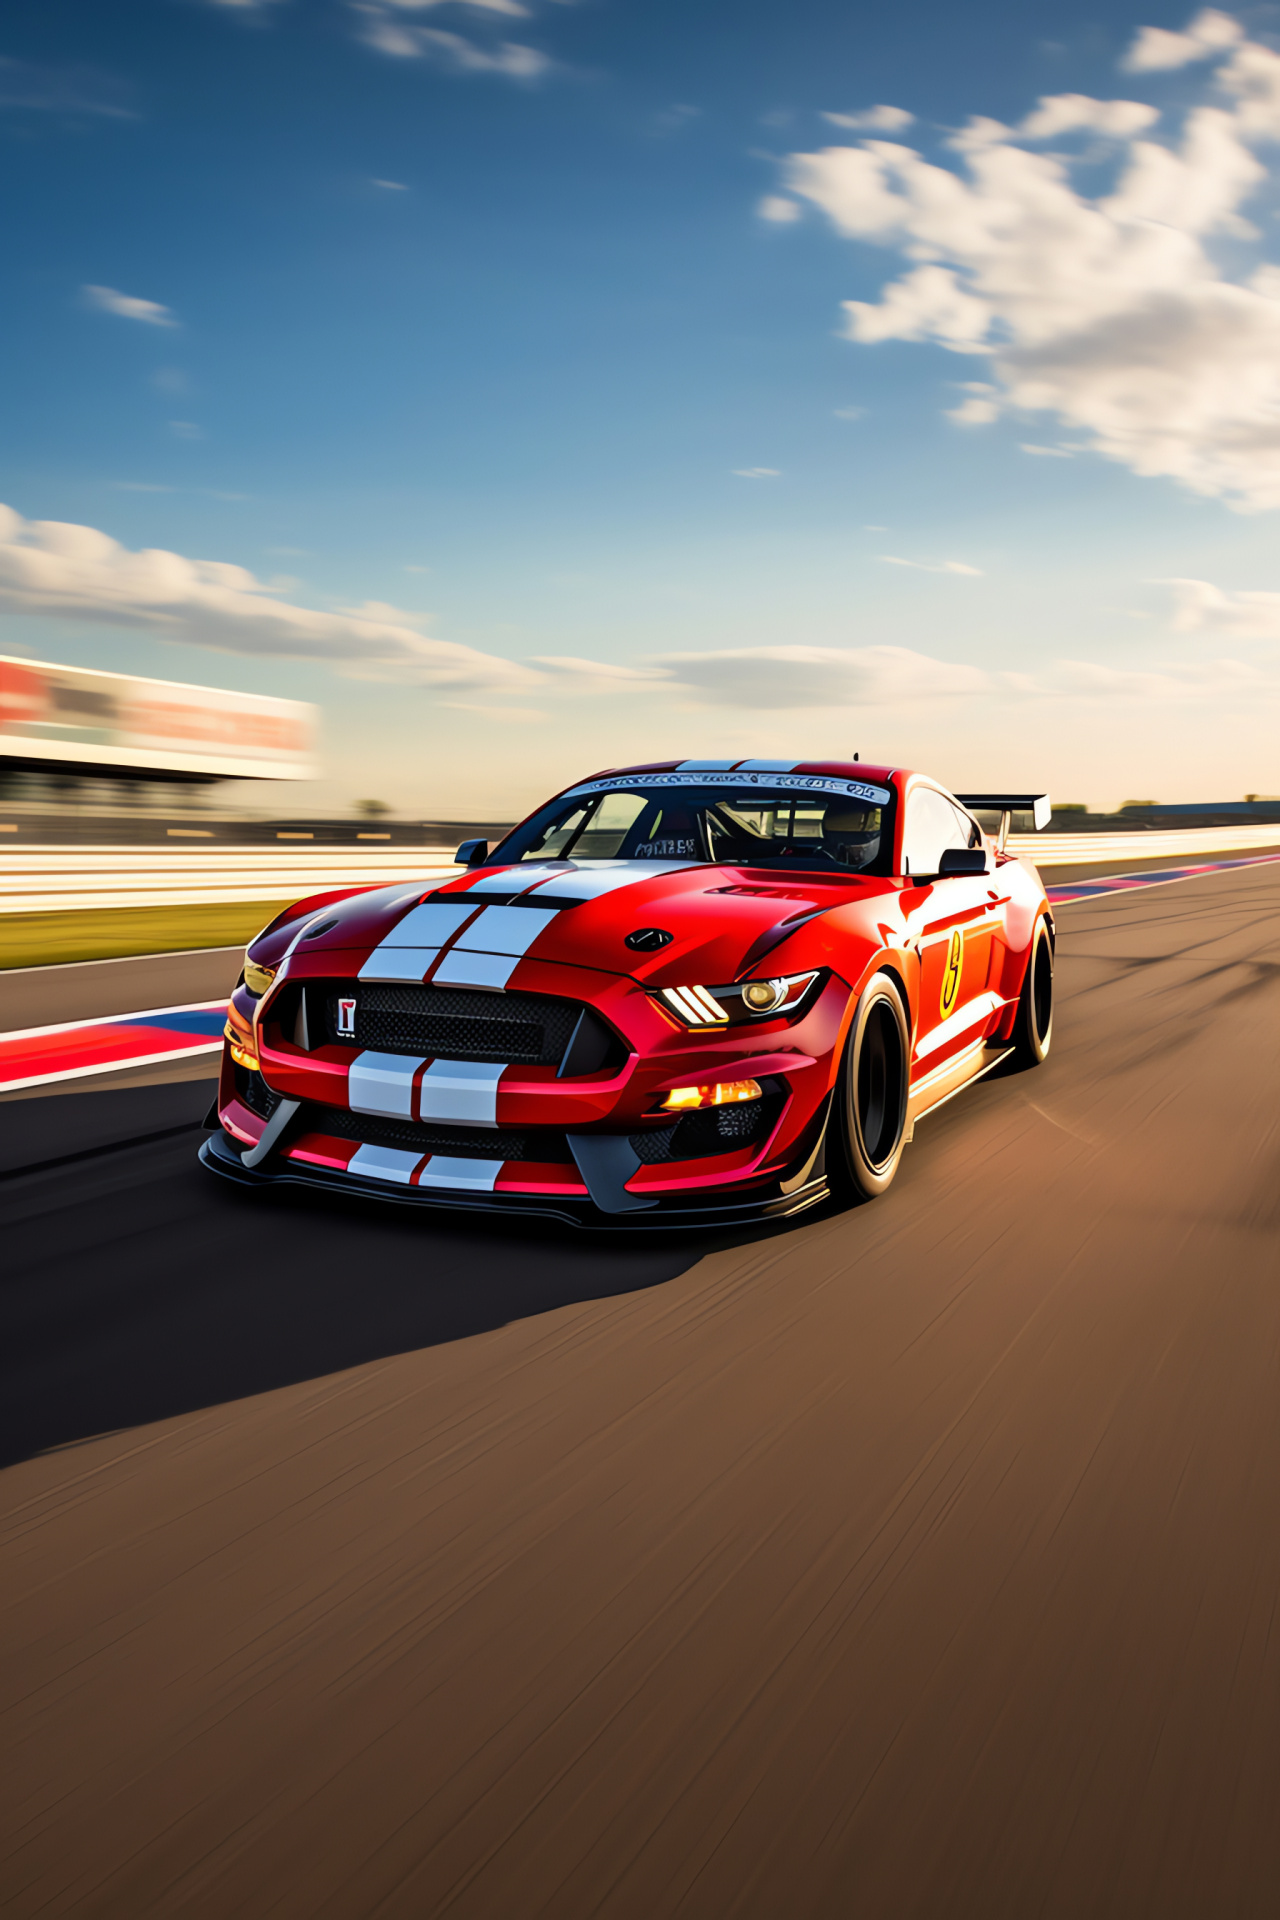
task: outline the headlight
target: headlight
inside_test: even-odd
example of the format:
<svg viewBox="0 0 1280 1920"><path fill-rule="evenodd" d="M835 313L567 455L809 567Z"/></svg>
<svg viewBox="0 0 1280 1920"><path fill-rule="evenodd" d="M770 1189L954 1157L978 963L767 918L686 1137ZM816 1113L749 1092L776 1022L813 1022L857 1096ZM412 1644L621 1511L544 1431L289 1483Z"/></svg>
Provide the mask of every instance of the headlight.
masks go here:
<svg viewBox="0 0 1280 1920"><path fill-rule="evenodd" d="M275 977L276 969L262 966L252 961L246 956L244 967L244 983L248 991L255 997L261 997L271 985Z"/></svg>
<svg viewBox="0 0 1280 1920"><path fill-rule="evenodd" d="M699 985L661 989L659 996L667 1009L676 1014L685 1025L704 1028L798 1012L809 997L820 977L820 969L768 980L753 980L730 986L708 987Z"/></svg>

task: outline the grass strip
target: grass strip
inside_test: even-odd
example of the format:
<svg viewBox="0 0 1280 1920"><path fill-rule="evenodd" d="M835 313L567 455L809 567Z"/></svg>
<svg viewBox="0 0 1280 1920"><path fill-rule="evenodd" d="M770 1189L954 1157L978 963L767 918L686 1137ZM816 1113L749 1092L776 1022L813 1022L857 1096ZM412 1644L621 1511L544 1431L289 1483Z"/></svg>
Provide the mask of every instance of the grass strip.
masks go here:
<svg viewBox="0 0 1280 1920"><path fill-rule="evenodd" d="M289 902L283 899L249 902L137 908L113 908L57 911L0 916L0 970L245 944Z"/></svg>

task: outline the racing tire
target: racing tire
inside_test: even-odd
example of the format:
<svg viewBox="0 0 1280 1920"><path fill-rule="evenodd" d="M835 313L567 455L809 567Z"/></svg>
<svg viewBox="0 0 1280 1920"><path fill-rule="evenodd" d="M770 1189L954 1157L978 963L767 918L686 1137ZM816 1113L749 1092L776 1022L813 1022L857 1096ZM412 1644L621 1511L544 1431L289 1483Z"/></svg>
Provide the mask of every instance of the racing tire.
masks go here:
<svg viewBox="0 0 1280 1920"><path fill-rule="evenodd" d="M836 1092L836 1108L841 1148L833 1184L841 1197L856 1203L874 1199L886 1190L896 1174L904 1143L910 1080L910 1034L901 997L889 975L878 972L862 993L846 1044Z"/></svg>
<svg viewBox="0 0 1280 1920"><path fill-rule="evenodd" d="M1029 1068L1041 1064L1049 1053L1052 1039L1054 984L1054 948L1046 921L1041 916L1036 923L1013 1030L1014 1057L1018 1067Z"/></svg>

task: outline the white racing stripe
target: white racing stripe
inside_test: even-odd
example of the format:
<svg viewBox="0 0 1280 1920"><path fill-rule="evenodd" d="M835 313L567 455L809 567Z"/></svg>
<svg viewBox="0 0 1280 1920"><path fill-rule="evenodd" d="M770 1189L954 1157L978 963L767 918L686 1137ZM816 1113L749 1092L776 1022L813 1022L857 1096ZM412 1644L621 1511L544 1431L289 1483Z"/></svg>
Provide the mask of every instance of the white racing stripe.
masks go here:
<svg viewBox="0 0 1280 1920"><path fill-rule="evenodd" d="M433 976L432 984L493 990L504 990L521 957L469 952L456 949L446 955Z"/></svg>
<svg viewBox="0 0 1280 1920"><path fill-rule="evenodd" d="M365 1050L351 1063L348 1074L348 1101L351 1111L379 1116L412 1119L413 1078L426 1057L416 1059L394 1054Z"/></svg>
<svg viewBox="0 0 1280 1920"><path fill-rule="evenodd" d="M403 947L389 948L384 945L375 951L359 970L358 978L364 981L421 984L427 971L438 958L440 948L417 948Z"/></svg>
<svg viewBox="0 0 1280 1920"><path fill-rule="evenodd" d="M565 863L524 865L518 863L482 875L468 890L467 897L492 893L506 893L519 894L527 891L543 880L557 876L565 871Z"/></svg>
<svg viewBox="0 0 1280 1920"><path fill-rule="evenodd" d="M445 1189L492 1192L503 1164L501 1160L481 1160L468 1158L434 1155L427 1161L418 1183L420 1188L436 1187Z"/></svg>
<svg viewBox="0 0 1280 1920"><path fill-rule="evenodd" d="M380 943L359 970L361 980L411 982L420 983L444 944L453 937L475 910L475 904L434 902L418 905L410 910Z"/></svg>
<svg viewBox="0 0 1280 1920"><path fill-rule="evenodd" d="M685 870L695 862L668 862L642 859L625 861L593 863L560 875L538 890L538 901L564 898L584 901L601 897L654 876Z"/></svg>
<svg viewBox="0 0 1280 1920"><path fill-rule="evenodd" d="M454 950L474 951L522 957L541 932L559 917L560 908L539 909L535 907L489 906L458 939Z"/></svg>
<svg viewBox="0 0 1280 1920"><path fill-rule="evenodd" d="M415 1170L423 1158L422 1154L362 1143L348 1164L347 1171L361 1176L408 1185Z"/></svg>
<svg viewBox="0 0 1280 1920"><path fill-rule="evenodd" d="M434 982L446 985L496 989L504 989L517 964L542 931L557 917L559 910L492 905L484 910L446 955L434 976Z"/></svg>
<svg viewBox="0 0 1280 1920"><path fill-rule="evenodd" d="M423 1121L447 1121L483 1126L496 1126L496 1101L499 1082L506 1063L480 1063L436 1059L423 1075L420 1090L420 1116Z"/></svg>

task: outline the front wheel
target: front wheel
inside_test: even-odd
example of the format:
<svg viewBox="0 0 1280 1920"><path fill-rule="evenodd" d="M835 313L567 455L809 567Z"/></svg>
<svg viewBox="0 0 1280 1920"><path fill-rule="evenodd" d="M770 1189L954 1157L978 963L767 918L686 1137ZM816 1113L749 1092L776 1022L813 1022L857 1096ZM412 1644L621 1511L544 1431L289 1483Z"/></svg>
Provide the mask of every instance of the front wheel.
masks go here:
<svg viewBox="0 0 1280 1920"><path fill-rule="evenodd" d="M848 1197L858 1201L871 1199L884 1192L895 1176L903 1148L909 1086L910 1037L901 997L889 976L881 972L872 978L861 998L846 1045L836 1096L843 1153L837 1183Z"/></svg>
<svg viewBox="0 0 1280 1920"><path fill-rule="evenodd" d="M1036 921L1028 963L1019 999L1013 1034L1015 1057L1019 1066L1028 1067L1040 1064L1048 1055L1052 1039L1054 984L1054 957L1053 946L1046 920L1042 917Z"/></svg>

